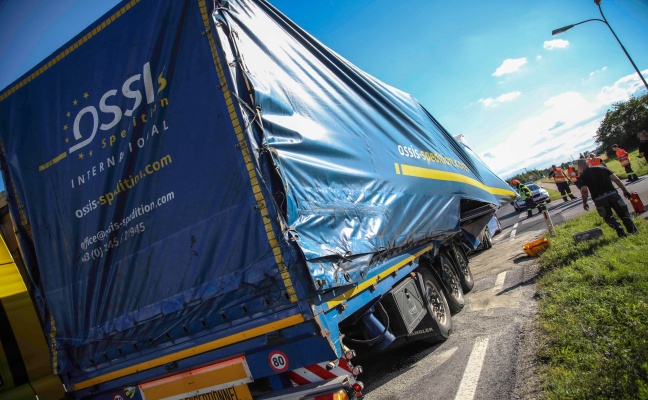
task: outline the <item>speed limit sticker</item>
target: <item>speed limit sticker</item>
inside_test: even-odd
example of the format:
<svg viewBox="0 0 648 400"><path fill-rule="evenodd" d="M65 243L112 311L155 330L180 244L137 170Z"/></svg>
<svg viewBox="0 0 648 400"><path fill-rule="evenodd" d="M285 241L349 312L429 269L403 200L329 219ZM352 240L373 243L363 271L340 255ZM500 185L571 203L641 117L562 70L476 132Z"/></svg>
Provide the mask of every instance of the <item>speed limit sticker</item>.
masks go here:
<svg viewBox="0 0 648 400"><path fill-rule="evenodd" d="M289 362L288 358L285 353L280 351L276 350L270 353L268 358L270 367L276 372L284 372L288 370Z"/></svg>

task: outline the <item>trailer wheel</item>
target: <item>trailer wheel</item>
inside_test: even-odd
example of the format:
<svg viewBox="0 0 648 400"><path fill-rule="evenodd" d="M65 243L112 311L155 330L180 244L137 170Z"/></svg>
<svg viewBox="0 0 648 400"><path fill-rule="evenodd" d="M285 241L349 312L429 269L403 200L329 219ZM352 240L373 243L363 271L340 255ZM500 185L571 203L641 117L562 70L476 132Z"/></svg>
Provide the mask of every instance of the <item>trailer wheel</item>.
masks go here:
<svg viewBox="0 0 648 400"><path fill-rule="evenodd" d="M459 249L455 248L456 258L458 265L459 275L461 284L464 294L469 293L473 289L474 285L474 281L471 270L468 263L468 260L464 252Z"/></svg>
<svg viewBox="0 0 648 400"><path fill-rule="evenodd" d="M459 276L458 276L450 259L445 253L440 253L436 261L436 265L444 284L444 292L450 310L453 314L457 313L463 309L465 304L464 294Z"/></svg>
<svg viewBox="0 0 648 400"><path fill-rule="evenodd" d="M431 272L425 268L421 268L421 273L423 280L425 292L425 299L430 306L432 318L436 324L436 335L422 340L424 342L431 344L446 340L449 337L452 326L451 315L447 300L440 285Z"/></svg>

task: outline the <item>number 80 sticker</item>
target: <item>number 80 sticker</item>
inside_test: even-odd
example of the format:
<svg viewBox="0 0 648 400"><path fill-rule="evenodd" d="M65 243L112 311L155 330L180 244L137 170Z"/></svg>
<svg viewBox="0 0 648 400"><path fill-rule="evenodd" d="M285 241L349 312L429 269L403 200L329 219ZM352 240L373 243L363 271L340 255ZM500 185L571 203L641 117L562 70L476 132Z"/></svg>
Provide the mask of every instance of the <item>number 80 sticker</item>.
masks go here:
<svg viewBox="0 0 648 400"><path fill-rule="evenodd" d="M288 370L289 362L288 358L285 353L280 351L276 350L270 353L268 358L270 367L276 372L284 372Z"/></svg>

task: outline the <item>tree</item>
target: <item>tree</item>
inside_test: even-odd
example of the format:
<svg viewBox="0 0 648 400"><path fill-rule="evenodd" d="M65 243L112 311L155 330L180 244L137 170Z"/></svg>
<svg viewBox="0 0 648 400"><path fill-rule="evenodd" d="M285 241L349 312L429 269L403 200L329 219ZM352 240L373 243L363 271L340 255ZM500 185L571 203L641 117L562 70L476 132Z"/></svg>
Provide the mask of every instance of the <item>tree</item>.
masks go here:
<svg viewBox="0 0 648 400"><path fill-rule="evenodd" d="M599 144L598 148L606 150L612 157L611 148L612 144L617 144L621 147L627 149L633 149L638 146L639 141L636 135L640 128L648 123L648 93L638 97L632 97L627 101L613 104L612 109L608 110L605 117L597 131L595 141Z"/></svg>

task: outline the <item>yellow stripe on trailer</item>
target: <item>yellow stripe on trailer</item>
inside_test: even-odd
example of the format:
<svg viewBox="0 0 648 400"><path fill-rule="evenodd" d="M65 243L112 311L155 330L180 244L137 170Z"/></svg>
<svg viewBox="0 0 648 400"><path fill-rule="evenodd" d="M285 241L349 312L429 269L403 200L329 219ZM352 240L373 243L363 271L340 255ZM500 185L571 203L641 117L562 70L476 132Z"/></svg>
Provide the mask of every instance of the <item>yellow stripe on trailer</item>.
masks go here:
<svg viewBox="0 0 648 400"><path fill-rule="evenodd" d="M80 46L98 33L122 14L140 1L141 0L132 0L114 14L110 16L88 34L84 36L58 54L52 57L50 61L42 67L19 82L9 89L4 92L0 92L0 103L16 91L24 86L32 80L46 71ZM51 165L47 165L48 168Z"/></svg>
<svg viewBox="0 0 648 400"><path fill-rule="evenodd" d="M267 203L262 193L254 165L246 138L235 108L233 98L227 83L223 67L216 48L216 44L211 33L206 35L211 51L214 65L220 84L219 88L222 92L227 106L230 113L230 117L236 136L241 155L248 171L251 188L257 202L256 207L261 214L265 227L267 240L272 249L279 274L280 274L290 302L296 303L298 300L288 268L285 265L285 261L274 232L272 222L268 216ZM205 32L211 32L211 28L205 0L198 0L203 22L205 28Z"/></svg>
<svg viewBox="0 0 648 400"><path fill-rule="evenodd" d="M299 314L233 335L200 345L159 358L138 364L84 381L78 383L73 386L73 390L78 390L119 378L145 370L163 365L220 348L282 329L304 322L303 316Z"/></svg>
<svg viewBox="0 0 648 400"><path fill-rule="evenodd" d="M376 284L410 263L423 254L434 249L434 245L427 247L392 266L375 277L373 277L361 283L330 301L326 303L329 309L336 307L342 303L357 295L363 291Z"/></svg>
<svg viewBox="0 0 648 400"><path fill-rule="evenodd" d="M487 186L477 180L458 173L443 171L430 168L426 168L403 164L400 164L401 171L401 175L434 180L452 181L467 184L476 187L489 193L495 195L514 197L515 193L511 190ZM397 171L399 167L397 163L396 167Z"/></svg>

